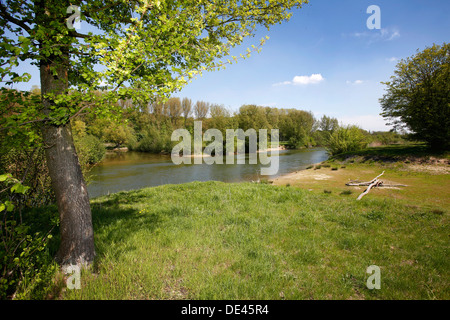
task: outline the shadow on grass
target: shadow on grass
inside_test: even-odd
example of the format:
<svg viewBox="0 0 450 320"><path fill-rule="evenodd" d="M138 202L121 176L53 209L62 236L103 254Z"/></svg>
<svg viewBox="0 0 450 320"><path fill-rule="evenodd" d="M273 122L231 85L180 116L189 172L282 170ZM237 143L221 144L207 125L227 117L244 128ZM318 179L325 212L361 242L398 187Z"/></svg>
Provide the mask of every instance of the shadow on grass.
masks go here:
<svg viewBox="0 0 450 320"><path fill-rule="evenodd" d="M109 195L107 200L103 201L102 202L97 204L98 205L110 208L119 208L120 205L125 204L129 204L141 202L144 198L147 202L149 198L150 199L151 199L151 195L142 193L143 192L137 191L130 191L126 192L120 192L113 194Z"/></svg>
<svg viewBox="0 0 450 320"><path fill-rule="evenodd" d="M107 256L116 259L122 254L136 249L136 247L130 244L129 238L135 234L144 230L151 233L155 231L162 222L162 217L160 213L141 213L136 209L128 209L120 208L114 198L101 203L92 205L92 215L95 238L96 253L95 266Z"/></svg>

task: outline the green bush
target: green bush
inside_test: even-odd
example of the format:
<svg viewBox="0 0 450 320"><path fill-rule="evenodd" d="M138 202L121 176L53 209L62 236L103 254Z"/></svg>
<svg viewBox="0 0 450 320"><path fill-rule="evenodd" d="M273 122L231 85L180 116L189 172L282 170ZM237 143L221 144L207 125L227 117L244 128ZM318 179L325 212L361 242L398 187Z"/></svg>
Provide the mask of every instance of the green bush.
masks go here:
<svg viewBox="0 0 450 320"><path fill-rule="evenodd" d="M0 214L2 218L0 222L0 235L1 239L0 254L0 299L44 299L51 289L50 285L57 269L57 265L53 260L49 250L49 243L58 220L56 212L48 212L35 215L30 211L22 214L21 198L25 196L29 189L9 174L1 174L0 179Z"/></svg>
<svg viewBox="0 0 450 320"><path fill-rule="evenodd" d="M44 206L55 202L54 193L51 187L51 181L46 163L44 147L40 144L36 143L37 144L34 148L16 147L4 148L0 153L0 174L3 172L10 172L15 177L21 179L23 184L28 186L30 188L25 195L19 199L28 207L37 206Z"/></svg>
<svg viewBox="0 0 450 320"><path fill-rule="evenodd" d="M327 139L326 146L328 152L332 155L348 152L361 150L367 147L367 137L362 130L356 126L348 126L346 127L341 127L329 134Z"/></svg>
<svg viewBox="0 0 450 320"><path fill-rule="evenodd" d="M130 144L134 143L134 139L135 133L133 129L125 124L118 124L112 121L108 128L105 129L103 133L103 138L105 142L115 143L115 147L119 147Z"/></svg>
<svg viewBox="0 0 450 320"><path fill-rule="evenodd" d="M129 150L136 150L136 149L138 145L138 140L136 136L137 135L131 135L128 139L126 146L128 149Z"/></svg>
<svg viewBox="0 0 450 320"><path fill-rule="evenodd" d="M287 146L290 149L300 149L305 147L308 145L307 140L308 137L300 135L296 135L289 138Z"/></svg>
<svg viewBox="0 0 450 320"><path fill-rule="evenodd" d="M75 144L81 165L85 164L90 165L95 164L101 161L105 155L106 151L104 144L96 137L92 135L87 134L82 137L75 137Z"/></svg>
<svg viewBox="0 0 450 320"><path fill-rule="evenodd" d="M158 131L156 128L150 127L145 134L144 132L143 138L137 143L137 145L134 150L144 152L158 153L163 152L168 152L172 151L173 143L171 140L171 136L165 131Z"/></svg>

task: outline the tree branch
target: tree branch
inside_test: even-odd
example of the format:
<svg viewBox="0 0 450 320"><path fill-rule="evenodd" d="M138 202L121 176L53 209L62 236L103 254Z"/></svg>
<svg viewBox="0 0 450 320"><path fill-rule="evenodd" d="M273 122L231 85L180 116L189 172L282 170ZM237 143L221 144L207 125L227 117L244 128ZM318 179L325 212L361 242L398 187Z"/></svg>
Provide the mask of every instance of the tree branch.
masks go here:
<svg viewBox="0 0 450 320"><path fill-rule="evenodd" d="M78 32L73 30L69 30L69 35L73 37L83 38L84 39L88 39L92 38L92 36L79 33Z"/></svg>
<svg viewBox="0 0 450 320"><path fill-rule="evenodd" d="M2 3L0 3L0 17L2 17L8 21L17 25L18 26L19 26L29 33L31 29L23 20L20 20L12 16L8 13L6 9Z"/></svg>

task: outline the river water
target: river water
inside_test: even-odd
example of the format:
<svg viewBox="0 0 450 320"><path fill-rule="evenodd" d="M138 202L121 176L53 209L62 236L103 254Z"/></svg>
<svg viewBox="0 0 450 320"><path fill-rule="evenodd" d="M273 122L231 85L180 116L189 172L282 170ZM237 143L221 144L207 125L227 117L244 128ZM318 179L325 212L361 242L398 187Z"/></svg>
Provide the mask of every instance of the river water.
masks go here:
<svg viewBox="0 0 450 320"><path fill-rule="evenodd" d="M112 153L106 155L105 159L91 170L92 181L88 186L88 191L91 198L121 191L125 191L166 184L178 184L196 181L208 181L213 180L227 182L256 181L260 179L272 179L280 175L304 169L311 164L325 161L328 157L326 150L322 148L314 148L302 150L285 150L279 151L279 169L277 174L270 176L260 176L260 170L263 164L250 164L246 155L246 164L224 164L217 164L209 165L204 163L200 164L185 164L175 165L172 161L170 155L164 155L134 152Z"/></svg>

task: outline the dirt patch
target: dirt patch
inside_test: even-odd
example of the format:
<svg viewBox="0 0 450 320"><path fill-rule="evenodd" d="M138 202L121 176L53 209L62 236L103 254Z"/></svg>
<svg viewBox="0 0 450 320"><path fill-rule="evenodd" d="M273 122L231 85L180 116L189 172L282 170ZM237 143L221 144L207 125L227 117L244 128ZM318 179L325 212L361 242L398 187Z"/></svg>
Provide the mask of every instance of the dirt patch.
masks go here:
<svg viewBox="0 0 450 320"><path fill-rule="evenodd" d="M432 174L449 174L450 172L450 166L447 164L436 164L432 165L428 164L408 164L405 166L405 170L407 171L411 170L412 171L420 172L424 172Z"/></svg>
<svg viewBox="0 0 450 320"><path fill-rule="evenodd" d="M314 174L313 177L314 180L327 180L331 178L333 178L329 175L323 174Z"/></svg>
<svg viewBox="0 0 450 320"><path fill-rule="evenodd" d="M316 172L318 171L308 170L300 170L302 171L298 171L287 174L279 177L273 180L275 182L274 183L282 181L283 182L303 181L308 180L308 181L315 180L328 180L332 178L333 178L332 175L321 173Z"/></svg>

